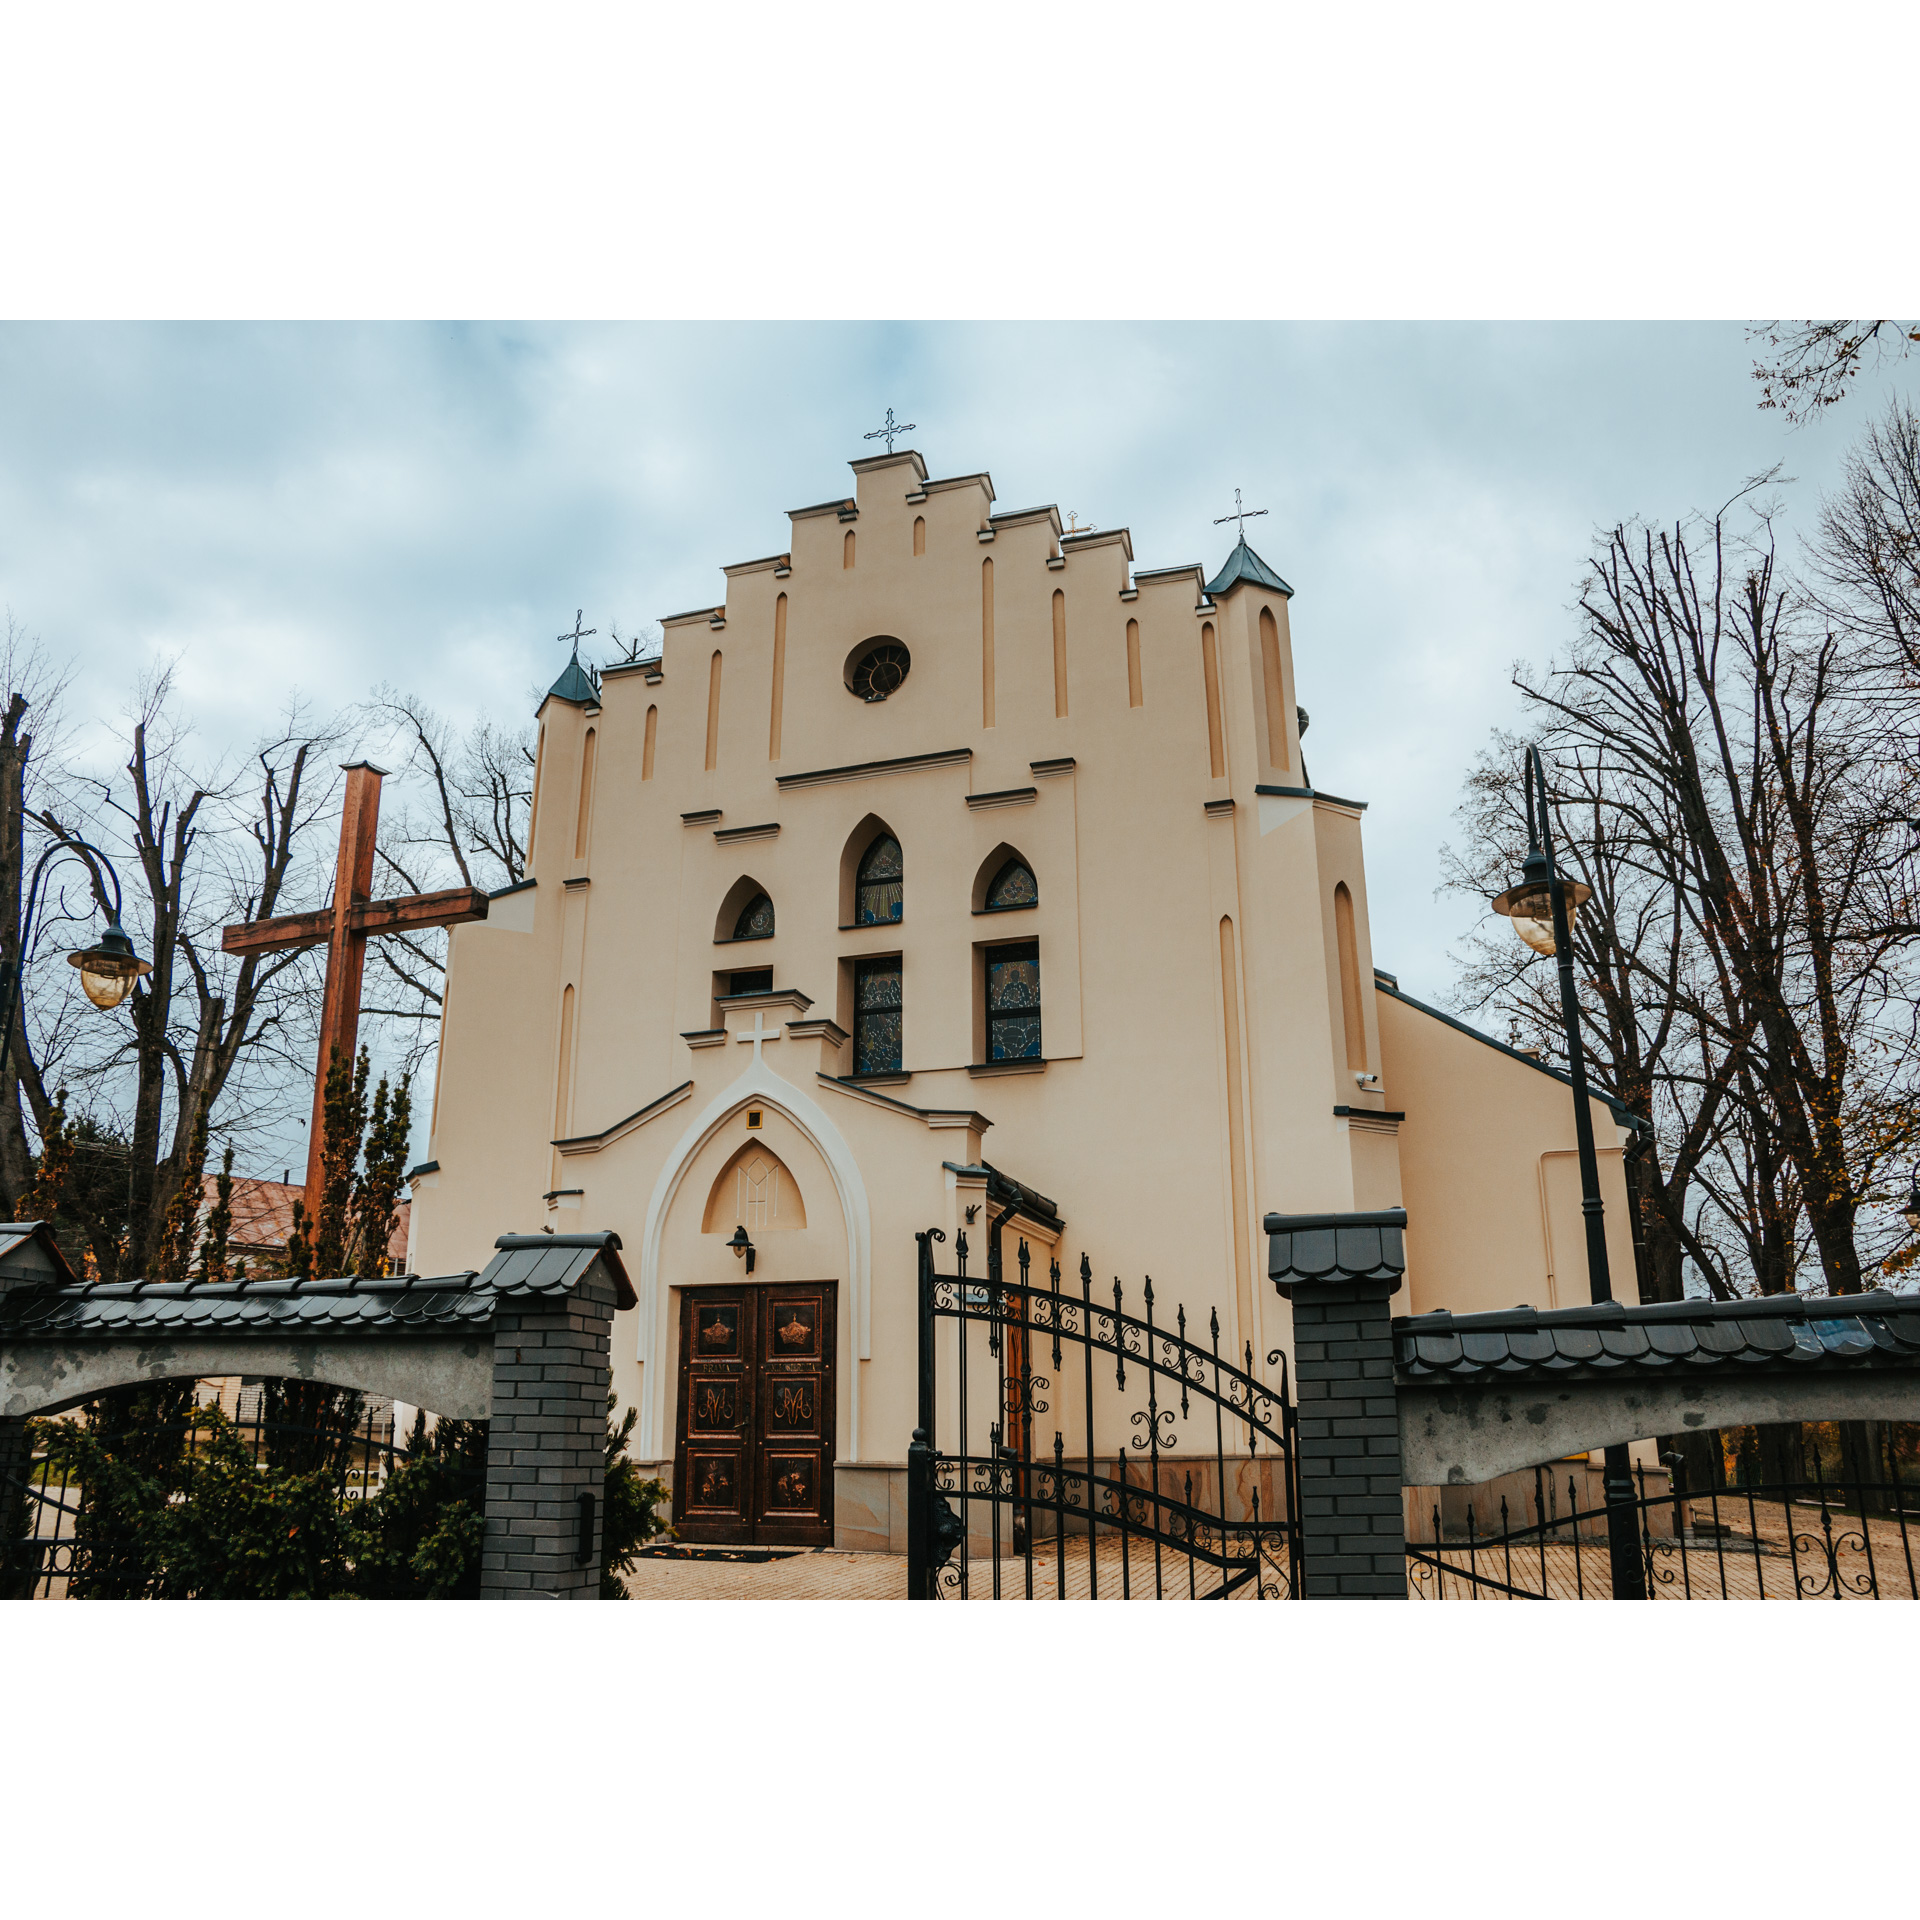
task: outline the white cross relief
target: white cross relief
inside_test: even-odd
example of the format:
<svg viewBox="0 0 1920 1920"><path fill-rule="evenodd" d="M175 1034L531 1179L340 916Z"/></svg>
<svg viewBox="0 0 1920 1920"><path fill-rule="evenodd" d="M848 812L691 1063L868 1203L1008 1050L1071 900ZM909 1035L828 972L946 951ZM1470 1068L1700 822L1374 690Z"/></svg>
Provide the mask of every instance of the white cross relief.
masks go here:
<svg viewBox="0 0 1920 1920"><path fill-rule="evenodd" d="M762 1063L762 1043L767 1040L777 1040L782 1037L777 1027L769 1029L765 1024L764 1009L755 1009L755 1027L750 1031L737 1036L740 1044L751 1042L754 1046L754 1059L756 1066Z"/></svg>

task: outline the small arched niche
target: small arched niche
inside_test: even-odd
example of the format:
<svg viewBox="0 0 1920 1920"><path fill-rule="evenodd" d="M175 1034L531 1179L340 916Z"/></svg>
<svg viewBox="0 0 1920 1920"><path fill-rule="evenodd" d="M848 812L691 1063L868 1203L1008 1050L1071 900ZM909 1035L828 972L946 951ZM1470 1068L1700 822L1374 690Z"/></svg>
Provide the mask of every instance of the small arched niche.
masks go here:
<svg viewBox="0 0 1920 1920"><path fill-rule="evenodd" d="M775 917L770 895L758 881L750 876L741 876L724 896L716 917L714 940L716 944L771 939L775 931Z"/></svg>
<svg viewBox="0 0 1920 1920"><path fill-rule="evenodd" d="M1014 846L1003 842L993 850L981 864L974 877L971 906L975 913L1014 911L1038 906L1039 902L1037 879L1031 862Z"/></svg>
<svg viewBox="0 0 1920 1920"><path fill-rule="evenodd" d="M899 837L882 817L870 813L858 823L845 842L840 862L839 925L844 928L859 924L891 924L903 917L903 893L898 891L904 885L903 860L886 855L880 844L885 840L899 848ZM875 869L890 866L895 870L887 882L895 888L894 911L865 922L860 917L860 904L863 867L871 877ZM869 898L878 901L877 893Z"/></svg>
<svg viewBox="0 0 1920 1920"><path fill-rule="evenodd" d="M701 1227L704 1233L731 1236L736 1226L744 1226L751 1238L767 1232L805 1229L807 1222L802 1190L778 1154L760 1139L749 1140L728 1160L711 1187Z"/></svg>

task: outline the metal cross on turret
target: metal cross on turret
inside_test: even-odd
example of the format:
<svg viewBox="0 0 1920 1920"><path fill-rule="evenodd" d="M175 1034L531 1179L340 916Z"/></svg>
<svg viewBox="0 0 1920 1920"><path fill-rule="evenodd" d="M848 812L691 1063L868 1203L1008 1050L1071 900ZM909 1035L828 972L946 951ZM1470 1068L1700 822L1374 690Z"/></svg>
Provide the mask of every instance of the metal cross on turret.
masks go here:
<svg viewBox="0 0 1920 1920"><path fill-rule="evenodd" d="M583 617L583 609L576 611L576 623L574 631L556 637L560 643L571 643L573 660L578 660L578 643L580 639L595 636L597 629L583 629L581 624Z"/></svg>
<svg viewBox="0 0 1920 1920"><path fill-rule="evenodd" d="M1230 520L1237 521L1239 539L1244 542L1244 519L1250 517L1260 517L1267 513L1268 509L1244 509L1241 491L1237 486L1234 490L1236 506L1233 514L1216 518L1214 524L1225 524Z"/></svg>
<svg viewBox="0 0 1920 1920"><path fill-rule="evenodd" d="M893 450L894 438L907 432L916 430L915 423L895 423L893 409L888 407L885 422L882 427L864 435L864 439L885 438L889 455Z"/></svg>

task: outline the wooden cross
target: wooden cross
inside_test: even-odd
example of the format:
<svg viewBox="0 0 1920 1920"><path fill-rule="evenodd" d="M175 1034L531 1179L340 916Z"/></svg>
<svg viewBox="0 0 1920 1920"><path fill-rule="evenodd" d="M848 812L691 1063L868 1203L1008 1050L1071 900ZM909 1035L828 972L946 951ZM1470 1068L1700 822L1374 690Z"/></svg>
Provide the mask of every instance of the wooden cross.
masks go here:
<svg viewBox="0 0 1920 1920"><path fill-rule="evenodd" d="M229 926L223 930L222 950L233 955L262 955L326 944L328 956L306 1175L309 1211L317 1210L322 1164L325 1079L334 1048L350 1061L355 1053L366 943L371 935L413 931L486 919L490 900L487 892L469 886L382 900L370 898L382 769L362 761L348 766L333 903L329 908Z"/></svg>

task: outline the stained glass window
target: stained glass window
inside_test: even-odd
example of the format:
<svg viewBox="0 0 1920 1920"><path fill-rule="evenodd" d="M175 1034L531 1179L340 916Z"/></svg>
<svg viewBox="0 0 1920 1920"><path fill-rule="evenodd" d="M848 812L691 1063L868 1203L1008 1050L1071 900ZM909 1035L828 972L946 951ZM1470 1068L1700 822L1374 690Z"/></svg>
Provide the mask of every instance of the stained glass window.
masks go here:
<svg viewBox="0 0 1920 1920"><path fill-rule="evenodd" d="M1040 975L1037 942L1028 942L986 950L986 993L989 1061L1042 1058Z"/></svg>
<svg viewBox="0 0 1920 1920"><path fill-rule="evenodd" d="M728 993L732 995L772 992L773 969L768 968L732 972L729 977Z"/></svg>
<svg viewBox="0 0 1920 1920"><path fill-rule="evenodd" d="M861 925L897 922L903 918L903 858L900 844L892 836L883 834L872 843L860 862L857 874L855 923Z"/></svg>
<svg viewBox="0 0 1920 1920"><path fill-rule="evenodd" d="M1037 882L1031 870L1024 861L1015 856L1002 867L989 886L984 903L985 910L998 911L1036 906L1038 902Z"/></svg>
<svg viewBox="0 0 1920 1920"><path fill-rule="evenodd" d="M857 962L855 973L854 1041L854 1068L856 1075L902 1071L902 970L899 956Z"/></svg>
<svg viewBox="0 0 1920 1920"><path fill-rule="evenodd" d="M753 896L744 907L737 920L734 936L735 940L747 940L769 938L775 933L775 916L770 897L763 891Z"/></svg>

